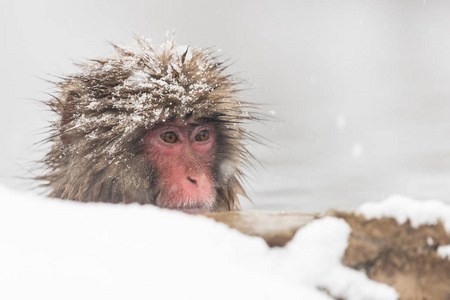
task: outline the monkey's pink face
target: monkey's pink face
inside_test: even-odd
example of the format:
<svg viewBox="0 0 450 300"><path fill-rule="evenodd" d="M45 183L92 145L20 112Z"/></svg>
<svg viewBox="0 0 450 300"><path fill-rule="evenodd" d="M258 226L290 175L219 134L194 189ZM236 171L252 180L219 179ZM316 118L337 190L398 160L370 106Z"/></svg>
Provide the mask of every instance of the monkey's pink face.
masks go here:
<svg viewBox="0 0 450 300"><path fill-rule="evenodd" d="M159 173L159 186L160 190L155 205L162 207L181 210L190 213L200 213L212 211L216 195L212 171L216 149L216 133L213 125L202 123L184 123L172 122L157 126L146 134L145 138L146 152Z"/></svg>

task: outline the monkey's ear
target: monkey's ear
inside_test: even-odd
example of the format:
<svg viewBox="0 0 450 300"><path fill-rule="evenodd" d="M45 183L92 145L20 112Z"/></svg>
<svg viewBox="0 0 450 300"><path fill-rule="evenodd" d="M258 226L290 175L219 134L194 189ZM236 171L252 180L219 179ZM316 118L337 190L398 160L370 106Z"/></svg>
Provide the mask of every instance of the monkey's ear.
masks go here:
<svg viewBox="0 0 450 300"><path fill-rule="evenodd" d="M69 144L73 139L71 138L70 133L66 132L66 125L72 120L73 114L73 110L75 109L75 105L74 103L76 98L79 98L79 94L74 91L69 91L68 95L66 98L64 103L62 103L61 115L60 132L60 137L62 141L65 145Z"/></svg>

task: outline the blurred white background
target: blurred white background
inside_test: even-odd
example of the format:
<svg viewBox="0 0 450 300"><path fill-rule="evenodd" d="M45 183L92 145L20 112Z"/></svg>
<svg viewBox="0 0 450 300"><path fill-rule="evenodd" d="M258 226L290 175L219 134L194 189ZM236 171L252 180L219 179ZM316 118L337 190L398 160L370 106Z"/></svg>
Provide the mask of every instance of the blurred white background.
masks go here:
<svg viewBox="0 0 450 300"><path fill-rule="evenodd" d="M249 80L253 86L241 96L248 100L263 104L265 109L276 111L279 121L256 127L255 131L275 142L269 148L253 147L263 166L251 172L248 187L253 203L243 200L244 208L284 210L321 211L332 208L350 209L362 202L381 200L394 192L422 199L435 198L450 202L450 32L450 1L412 0L335 1L331 0L223 1L80 0L76 1L48 0L3 0L0 4L1 61L0 156L0 183L21 190L30 190L37 184L23 178L39 174L34 162L44 155L49 145L33 145L48 136L45 132L52 115L39 101L48 99L53 86L44 80L75 71L73 63L110 54L112 50L107 41L132 45L134 32L149 38L157 45L163 41L167 30L175 30L177 43L203 47L216 46L224 57L235 61L229 71Z"/></svg>

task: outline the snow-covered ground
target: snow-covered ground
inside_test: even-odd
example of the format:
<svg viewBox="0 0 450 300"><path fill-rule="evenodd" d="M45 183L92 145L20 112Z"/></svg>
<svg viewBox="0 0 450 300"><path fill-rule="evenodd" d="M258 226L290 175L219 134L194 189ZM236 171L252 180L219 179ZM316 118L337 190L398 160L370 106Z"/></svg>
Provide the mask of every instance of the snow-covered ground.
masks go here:
<svg viewBox="0 0 450 300"><path fill-rule="evenodd" d="M369 219L387 217L396 219L399 224L403 224L409 219L412 227L416 228L422 225L432 225L436 224L438 220L442 221L447 232L450 232L450 205L444 203L436 200L419 201L400 195L394 195L381 202L373 203L369 202L361 205L357 208L356 213L362 214Z"/></svg>
<svg viewBox="0 0 450 300"><path fill-rule="evenodd" d="M148 299L331 299L327 291L333 296L348 299L396 299L397 295L392 288L369 280L365 274L343 266L340 261L347 246L347 240L351 229L343 220L329 217L314 221L298 231L293 240L285 248L269 248L262 239L244 235L210 219L162 209L153 206L127 205L114 205L102 203L82 203L39 197L0 186L0 299L25 299L36 298L57 299ZM370 218L393 217L400 223L410 220L413 227L442 221L446 229L450 232L450 205L435 200L421 201L397 195L380 202L362 204L355 212ZM449 245L439 247L438 252L443 258L450 257Z"/></svg>
<svg viewBox="0 0 450 300"><path fill-rule="evenodd" d="M149 206L91 203L87 204L43 198L28 194L15 192L0 186L0 299L194 299L331 299L324 289L334 296L349 299L396 299L396 292L388 286L370 281L365 274L343 266L340 261L346 247L350 228L343 220L327 218L312 222L297 233L293 240L284 248L269 248L262 239L243 235L221 224L201 216L193 216Z"/></svg>

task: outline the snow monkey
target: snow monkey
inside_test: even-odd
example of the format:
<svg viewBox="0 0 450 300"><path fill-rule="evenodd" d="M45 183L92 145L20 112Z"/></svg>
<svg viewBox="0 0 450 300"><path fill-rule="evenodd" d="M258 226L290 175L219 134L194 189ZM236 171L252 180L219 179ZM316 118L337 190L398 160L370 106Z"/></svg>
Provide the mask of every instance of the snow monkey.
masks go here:
<svg viewBox="0 0 450 300"><path fill-rule="evenodd" d="M43 160L48 170L40 177L51 190L50 196L85 202L97 202L153 204L160 207L194 213L240 209L237 194L246 195L240 183L243 175L242 169L248 162L250 155L246 148L246 141L254 137L243 126L249 121L258 119L255 105L236 100L239 81L224 73L226 66L215 57L213 50L176 46L173 38L166 41L162 46L153 48L148 40L137 37L137 47L127 48L114 45L115 53L111 58L91 60L80 65L79 73L64 77L56 85L58 93L46 104L60 117L53 123L52 148Z"/></svg>

